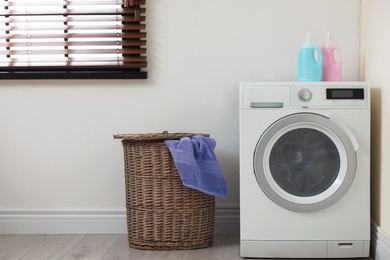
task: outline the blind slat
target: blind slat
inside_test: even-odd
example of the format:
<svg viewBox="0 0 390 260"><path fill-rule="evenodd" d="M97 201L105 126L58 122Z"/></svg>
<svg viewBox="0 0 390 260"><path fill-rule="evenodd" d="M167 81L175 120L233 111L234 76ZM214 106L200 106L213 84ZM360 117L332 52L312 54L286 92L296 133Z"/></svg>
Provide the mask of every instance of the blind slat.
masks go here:
<svg viewBox="0 0 390 260"><path fill-rule="evenodd" d="M74 6L79 5L91 5L92 0L33 0L33 5L38 6L44 6L59 5L63 6L68 5ZM138 0L134 1L132 5L130 5L128 1L124 0L120 1L114 0L94 0L92 4L95 5L123 5L127 6L141 5L145 5L146 1L147 0ZM0 6L26 6L26 1L31 7L31 2L27 2L26 0L9 0L5 1L0 1Z"/></svg>
<svg viewBox="0 0 390 260"><path fill-rule="evenodd" d="M37 9L23 9L25 10L19 9L0 9L0 15L7 16L18 16L22 15L25 16L26 14L31 15L97 15L111 14L114 15L126 13L128 15L134 15L135 13L140 14L144 14L146 10L145 8L120 8L106 9L102 8L96 9L61 9L45 9L41 10Z"/></svg>
<svg viewBox="0 0 390 260"><path fill-rule="evenodd" d="M69 49L47 50L35 50L31 49L26 51L27 50L12 50L0 51L0 55L53 55L57 54L72 55L80 55L93 54L97 55L108 54L112 54L116 55L121 54L142 54L146 53L146 49L136 48L127 48L123 49Z"/></svg>
<svg viewBox="0 0 390 260"><path fill-rule="evenodd" d="M83 63L90 62L90 61L102 63L103 62L121 62L125 63L134 62L146 62L146 57L140 56L131 56L119 57L114 59L113 57L93 57L93 59L89 58L81 57L62 58L55 56L40 56L38 57L34 57L27 60L26 60L22 58L13 58L9 60L12 62L27 62L44 63L48 62L52 63L59 62L63 62L67 61ZM4 60L0 59L0 62L4 62Z"/></svg>
<svg viewBox="0 0 390 260"><path fill-rule="evenodd" d="M49 42L45 41L39 42L6 42L4 46L9 48L12 47L26 47L28 44L30 48L53 47L58 47L58 46L62 47L67 47L71 46L75 47L82 46L115 46L117 45L127 47L137 46L139 47L147 45L145 40L143 41L73 41Z"/></svg>
<svg viewBox="0 0 390 260"><path fill-rule="evenodd" d="M8 17L0 16L0 23L26 23L27 19L29 23L42 22L46 23L49 22L64 22L62 23L69 22L118 22L133 23L138 24L138 22L144 22L146 17L141 16L139 21L134 22L134 17L130 16L108 15L71 16L54 15L36 16L28 16L24 15L22 16L14 16Z"/></svg>
<svg viewBox="0 0 390 260"><path fill-rule="evenodd" d="M116 30L114 31L123 30L140 30L145 29L145 25L139 24L107 24L85 23L73 25L63 25L58 24L58 25L54 24L48 25L45 23L38 23L40 24L26 25L28 24L22 25L17 25L5 26L4 30L7 31L17 32L22 31L26 32L27 31L43 31L48 30L46 31L52 30L50 31L57 30L67 31L76 30Z"/></svg>
<svg viewBox="0 0 390 260"><path fill-rule="evenodd" d="M0 39L7 39L11 40L18 39L25 39L25 42L36 39L70 39L72 38L77 39L100 38L117 38L118 40L123 38L128 39L140 39L146 37L146 33L109 33L83 33L85 34L79 33L72 33L50 34L35 34L31 32L26 34L25 33L17 34L18 33L7 35L0 35Z"/></svg>

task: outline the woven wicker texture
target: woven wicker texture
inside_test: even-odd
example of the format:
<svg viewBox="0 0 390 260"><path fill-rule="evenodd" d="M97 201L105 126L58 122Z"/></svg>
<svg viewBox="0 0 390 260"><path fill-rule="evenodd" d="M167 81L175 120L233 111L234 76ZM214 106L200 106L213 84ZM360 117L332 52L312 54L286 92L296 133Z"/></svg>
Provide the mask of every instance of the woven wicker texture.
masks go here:
<svg viewBox="0 0 390 260"><path fill-rule="evenodd" d="M115 135L114 138L122 139L124 151L126 195L127 217L129 246L134 248L152 250L174 250L204 248L212 245L213 240L215 213L215 197L200 192L183 186L179 175L169 150L163 141L179 139L186 136L193 136L198 134L184 133L168 134L157 134ZM209 134L200 134L207 136Z"/></svg>

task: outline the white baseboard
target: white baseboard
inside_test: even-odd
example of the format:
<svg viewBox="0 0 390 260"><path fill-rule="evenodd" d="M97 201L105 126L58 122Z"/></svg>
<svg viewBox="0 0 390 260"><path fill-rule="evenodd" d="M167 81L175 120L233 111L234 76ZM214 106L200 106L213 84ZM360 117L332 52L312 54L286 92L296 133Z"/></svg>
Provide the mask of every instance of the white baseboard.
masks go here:
<svg viewBox="0 0 390 260"><path fill-rule="evenodd" d="M219 208L221 209L216 209L215 222L215 234L240 234L240 212L238 208L233 208L227 209Z"/></svg>
<svg viewBox="0 0 390 260"><path fill-rule="evenodd" d="M23 211L0 211L0 234L122 234L127 233L126 211ZM239 209L216 209L215 221L215 234L239 234Z"/></svg>
<svg viewBox="0 0 390 260"><path fill-rule="evenodd" d="M122 211L0 211L0 234L104 234L108 233L113 234L126 233L126 213Z"/></svg>
<svg viewBox="0 0 390 260"><path fill-rule="evenodd" d="M376 223L372 222L371 225L371 255L377 260L389 260L390 258L390 237L379 227L378 227Z"/></svg>

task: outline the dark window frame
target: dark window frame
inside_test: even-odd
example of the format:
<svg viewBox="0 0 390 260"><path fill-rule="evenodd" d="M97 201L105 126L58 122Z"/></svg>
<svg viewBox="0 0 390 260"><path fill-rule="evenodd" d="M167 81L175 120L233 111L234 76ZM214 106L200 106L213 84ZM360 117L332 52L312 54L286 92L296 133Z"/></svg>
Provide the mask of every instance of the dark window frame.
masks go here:
<svg viewBox="0 0 390 260"><path fill-rule="evenodd" d="M0 33L0 79L12 80L27 79L146 79L148 75L146 69L146 34L145 29L146 11L145 4L146 0L98 0L94 1L76 0L69 0L57 1L63 3L64 13L58 13L58 4L53 14L40 11L44 14L34 13L37 9L33 9L28 15L14 8L22 1L18 0L2 0L0 15L0 23L6 24ZM22 47L23 44L29 45L28 40L20 39L21 42L16 42L15 38L21 38L24 33L26 39L29 37L24 29L20 29L21 19L26 19L27 15L35 18L30 19L38 19L56 16L55 19L66 17L61 27L64 35L56 40L63 39L63 45L59 46L51 51L61 59L61 65L53 66L45 62L42 67L41 56L48 57L43 59L51 59L50 55L38 55L32 57L40 60L30 66L30 58L25 58L29 55L19 54L30 47ZM83 8L80 14L74 12L79 12L78 6L97 2L102 5L111 5L119 3L120 8L116 8L116 13L110 13L99 9L97 15L118 19L113 22L120 33L115 33L117 39L111 36L103 41L99 38L104 32L98 26L107 27L106 24L100 25L96 22L92 24L93 30L86 29L84 24L75 24L73 19L84 16L80 19L90 19L95 13ZM39 31L33 32L32 37L42 37L36 43L31 41L31 45L50 44L45 42L41 27L47 25L43 23L37 25L31 25L40 27ZM79 47L76 45L85 45L83 41L94 41L87 39L78 39L80 34L90 38L99 39L98 47ZM76 56L80 53L88 53L91 60L85 61L86 57ZM118 54L112 54L114 41L120 47L116 50ZM66 8L71 5L74 9L70 11ZM16 66L16 63L25 64ZM103 45L111 45L109 46L99 47ZM50 27L51 22L46 24ZM36 50L32 49L31 54ZM105 56L102 59L99 55ZM51 29L43 28L48 31ZM111 55L110 57L103 55Z"/></svg>

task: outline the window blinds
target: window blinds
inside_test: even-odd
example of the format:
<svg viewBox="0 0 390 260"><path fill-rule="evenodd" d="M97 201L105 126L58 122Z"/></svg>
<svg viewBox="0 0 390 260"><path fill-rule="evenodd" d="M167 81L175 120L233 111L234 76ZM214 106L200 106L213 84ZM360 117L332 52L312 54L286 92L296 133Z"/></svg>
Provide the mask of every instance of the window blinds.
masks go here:
<svg viewBox="0 0 390 260"><path fill-rule="evenodd" d="M2 24L0 31L0 72L33 71L37 72L44 71L64 71L85 72L98 71L123 72L141 72L147 65L146 57L145 6L145 0L0 0L0 24ZM140 79L146 77L145 73L141 73Z"/></svg>

